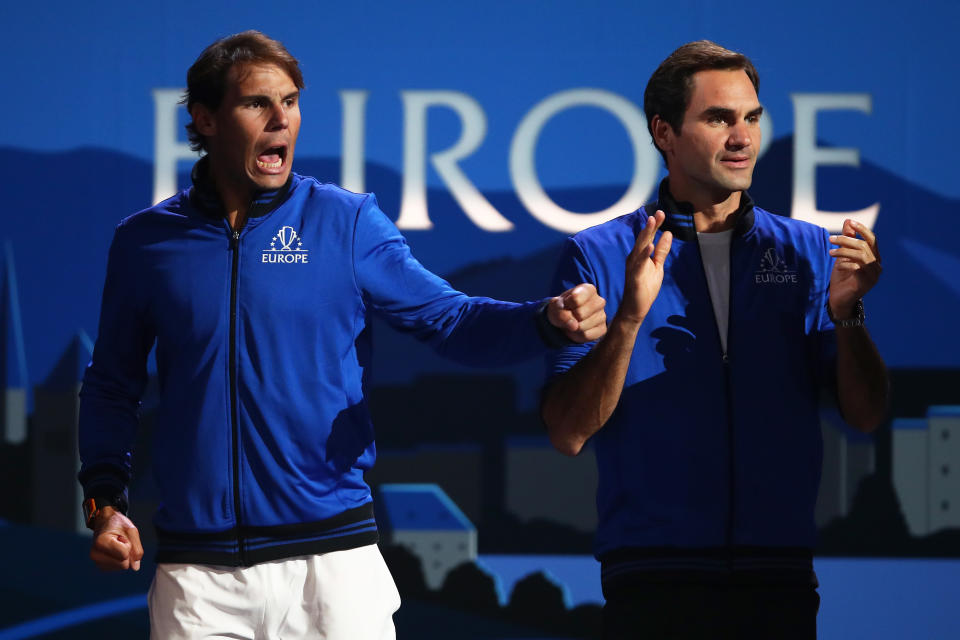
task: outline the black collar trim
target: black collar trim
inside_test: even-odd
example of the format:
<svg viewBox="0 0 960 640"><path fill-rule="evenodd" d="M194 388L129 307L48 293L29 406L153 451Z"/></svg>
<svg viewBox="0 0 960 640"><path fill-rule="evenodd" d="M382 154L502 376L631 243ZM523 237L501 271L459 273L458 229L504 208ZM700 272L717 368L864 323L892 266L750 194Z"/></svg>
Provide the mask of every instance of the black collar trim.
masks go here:
<svg viewBox="0 0 960 640"><path fill-rule="evenodd" d="M664 178L660 183L657 201L644 205L644 209L647 215L653 215L658 210L664 211L666 218L661 230L670 230L676 238L685 241L692 241L696 239L696 230L694 222L694 210L691 203L676 200L670 192L668 178ZM734 228L734 236L740 236L746 234L754 225L754 204L752 198L745 190L741 194L740 206L735 214L737 218Z"/></svg>
<svg viewBox="0 0 960 640"><path fill-rule="evenodd" d="M209 158L205 156L196 162L191 172L191 178L193 185L190 191L190 197L194 205L207 217L217 220L225 217L224 207L210 175L209 166ZM255 192L247 212L247 219L262 217L278 207L289 193L293 178L292 172L283 186L276 190L260 191Z"/></svg>

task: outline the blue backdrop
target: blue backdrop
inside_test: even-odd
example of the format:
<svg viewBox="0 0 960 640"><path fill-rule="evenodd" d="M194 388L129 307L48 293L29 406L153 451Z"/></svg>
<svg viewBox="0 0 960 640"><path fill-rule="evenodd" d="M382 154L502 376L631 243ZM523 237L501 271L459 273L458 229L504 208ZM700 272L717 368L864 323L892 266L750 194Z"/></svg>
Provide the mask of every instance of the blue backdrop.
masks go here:
<svg viewBox="0 0 960 640"><path fill-rule="evenodd" d="M95 337L107 249L115 223L189 183L184 109L175 105L188 68L202 48L220 36L254 27L282 41L300 60L306 82L294 170L360 190L373 190L425 265L472 293L532 300L544 296L558 244L569 232L640 205L653 195L664 170L641 121L642 95L647 78L664 57L683 42L706 37L749 55L759 69L765 140L752 194L763 208L830 226L852 212L871 224L879 238L885 274L866 300L868 324L885 361L896 370L960 370L960 348L951 319L960 316L960 250L952 232L960 207L956 154L960 140L955 114L960 95L954 40L960 21L960 4L945 0L924 3L922 11L898 3L813 0L795 4L679 0L672 3L543 1L466 3L430 2L234 2L224 7L183 1L74 3L57 1L42 4L6 3L0 11L0 31L8 51L5 99L0 102L0 160L4 290L3 380L7 388L30 388L49 382L75 335ZM405 385L420 376L461 370L393 338L378 338L382 354L373 374L377 385ZM539 363L505 372L515 380L518 409L532 411L539 382Z"/></svg>
<svg viewBox="0 0 960 640"><path fill-rule="evenodd" d="M756 188L771 186L777 197L756 198L764 207L788 214L792 203L793 138L799 100L808 114L812 94L868 100L870 110L820 107L813 144L854 150L860 164L816 168L816 206L823 211L852 211L880 205L875 222L886 268L884 278L869 300L870 325L885 358L893 366L957 366L960 350L945 321L960 312L959 253L948 231L958 209L960 182L954 179L960 134L955 122L957 64L949 43L960 18L955 2L928 2L923 11L907 11L890 2L863 12L855 2L817 1L788 6L684 1L671 3L491 2L469 7L454 3L278 3L236 2L227 10L184 2L133 4L7 3L3 10L3 39L16 56L6 73L11 98L2 101L3 237L11 242L20 286L28 371L32 382L44 378L78 327L94 336L106 249L115 222L149 204L155 192L156 139L186 141L179 124L158 132L158 89L181 89L187 68L212 38L254 26L281 40L300 58L308 86L302 102L303 124L294 168L340 183L345 91L366 91L363 153L368 166L362 188L376 190L387 213L399 215L405 129L416 112L403 92L457 92L486 118L486 131L474 150L455 164L513 228L502 232L483 231L449 199L450 190L428 158L460 140L464 118L441 99L426 109L424 140L407 147L420 147L432 230L405 232L422 262L442 275L497 256L525 257L558 241L564 234L534 218L519 200L510 169L510 147L521 121L544 99L577 89L600 89L641 107L644 83L660 60L683 41L706 37L751 55L761 73L761 97L771 124ZM535 141L535 173L550 197L567 210L586 212L607 209L623 195L640 159L645 176L660 169L649 146L635 153L624 123L605 107L573 105L547 119ZM651 194L653 180L643 181L640 202ZM544 294L542 287L526 293L531 298ZM181 179L190 162L180 161Z"/></svg>

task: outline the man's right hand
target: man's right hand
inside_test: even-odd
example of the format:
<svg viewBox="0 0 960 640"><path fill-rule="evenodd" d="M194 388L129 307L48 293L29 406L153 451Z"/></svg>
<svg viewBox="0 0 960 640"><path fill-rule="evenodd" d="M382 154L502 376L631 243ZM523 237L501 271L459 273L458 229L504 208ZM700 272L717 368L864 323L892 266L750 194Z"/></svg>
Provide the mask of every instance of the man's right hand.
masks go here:
<svg viewBox="0 0 960 640"><path fill-rule="evenodd" d="M665 216L663 211L658 210L655 216L648 217L644 228L637 236L635 244L626 261L625 287L623 299L617 315L623 320L640 325L643 321L659 292L664 276L664 264L672 244L672 234L668 231L663 233L655 246L652 242L656 232L664 222Z"/></svg>
<svg viewBox="0 0 960 640"><path fill-rule="evenodd" d="M129 518L111 507L104 507L96 517L94 524L94 533L90 556L96 565L103 571L114 571L130 569L139 571L143 552L138 530Z"/></svg>
<svg viewBox="0 0 960 640"><path fill-rule="evenodd" d="M558 451L571 456L579 454L587 440L603 427L618 405L640 326L660 291L664 275L664 264L672 244L672 233L664 232L655 246L652 241L666 216L661 210L655 216L647 218L646 225L637 237L633 248L626 260L624 293L620 306L603 338L569 370L558 376L545 388L541 401L541 416L547 428L552 443Z"/></svg>

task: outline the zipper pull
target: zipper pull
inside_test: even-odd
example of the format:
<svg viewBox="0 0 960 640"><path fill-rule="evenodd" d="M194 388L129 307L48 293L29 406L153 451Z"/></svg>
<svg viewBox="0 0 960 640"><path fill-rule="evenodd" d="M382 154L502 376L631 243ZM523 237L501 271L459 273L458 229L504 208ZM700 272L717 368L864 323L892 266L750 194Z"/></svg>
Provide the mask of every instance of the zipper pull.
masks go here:
<svg viewBox="0 0 960 640"><path fill-rule="evenodd" d="M238 246L240 235L240 231L238 230L232 230L232 242L234 249Z"/></svg>
<svg viewBox="0 0 960 640"><path fill-rule="evenodd" d="M728 364L729 362L729 357L727 353L725 351L722 355L722 361L724 364Z"/></svg>

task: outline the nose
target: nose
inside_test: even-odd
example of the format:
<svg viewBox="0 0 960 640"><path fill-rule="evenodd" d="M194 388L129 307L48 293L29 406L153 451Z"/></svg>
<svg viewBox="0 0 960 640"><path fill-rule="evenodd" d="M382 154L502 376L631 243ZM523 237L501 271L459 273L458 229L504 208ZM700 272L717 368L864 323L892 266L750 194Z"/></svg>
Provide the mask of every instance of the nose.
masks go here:
<svg viewBox="0 0 960 640"><path fill-rule="evenodd" d="M737 121L729 130L729 135L727 141L727 147L734 149L741 149L749 146L753 143L752 138L753 133L747 123L742 121Z"/></svg>
<svg viewBox="0 0 960 640"><path fill-rule="evenodd" d="M286 129L289 125L289 118L287 112L282 103L275 103L272 107L270 117L268 124L268 129L272 131Z"/></svg>

